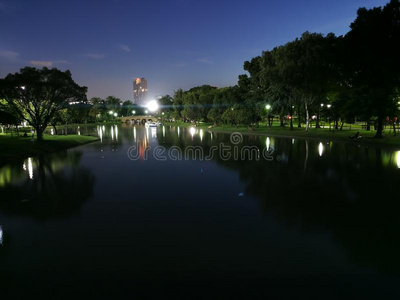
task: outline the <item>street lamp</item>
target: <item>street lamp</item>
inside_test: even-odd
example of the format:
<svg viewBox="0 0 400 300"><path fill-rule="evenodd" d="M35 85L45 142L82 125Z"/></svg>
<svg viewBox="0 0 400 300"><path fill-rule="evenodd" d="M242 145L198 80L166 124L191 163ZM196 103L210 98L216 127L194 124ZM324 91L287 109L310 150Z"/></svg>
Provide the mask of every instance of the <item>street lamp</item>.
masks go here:
<svg viewBox="0 0 400 300"><path fill-rule="evenodd" d="M112 115L113 115L113 111L109 111L109 114Z"/></svg>
<svg viewBox="0 0 400 300"><path fill-rule="evenodd" d="M135 109L134 111L133 109L132 114L135 115L136 113Z"/></svg>
<svg viewBox="0 0 400 300"><path fill-rule="evenodd" d="M116 113L114 113L114 117L117 117L119 115Z"/></svg>
<svg viewBox="0 0 400 300"><path fill-rule="evenodd" d="M148 114L148 110L145 110L145 114Z"/></svg>
<svg viewBox="0 0 400 300"><path fill-rule="evenodd" d="M270 112L271 106L270 104L267 104L265 107L268 112L268 117L267 115L268 123L269 128L271 128L270 114L269 110Z"/></svg>
<svg viewBox="0 0 400 300"><path fill-rule="evenodd" d="M330 116L330 112L328 112L328 117L329 127L329 131L331 131L331 127ZM330 104L328 104L327 107L329 109L333 106Z"/></svg>
<svg viewBox="0 0 400 300"><path fill-rule="evenodd" d="M147 105L147 109L151 112L154 112L158 110L159 106L157 102L154 100L150 101Z"/></svg>

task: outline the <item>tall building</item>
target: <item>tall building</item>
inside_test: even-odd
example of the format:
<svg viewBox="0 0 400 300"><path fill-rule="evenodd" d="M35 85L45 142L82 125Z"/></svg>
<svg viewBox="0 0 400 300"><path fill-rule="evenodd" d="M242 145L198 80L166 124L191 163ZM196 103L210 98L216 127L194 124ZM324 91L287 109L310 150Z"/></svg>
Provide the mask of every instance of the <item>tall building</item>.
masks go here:
<svg viewBox="0 0 400 300"><path fill-rule="evenodd" d="M144 78L137 78L133 80L133 85L134 103L135 103L139 105L144 105L144 104L146 100L148 90L147 85L147 80Z"/></svg>

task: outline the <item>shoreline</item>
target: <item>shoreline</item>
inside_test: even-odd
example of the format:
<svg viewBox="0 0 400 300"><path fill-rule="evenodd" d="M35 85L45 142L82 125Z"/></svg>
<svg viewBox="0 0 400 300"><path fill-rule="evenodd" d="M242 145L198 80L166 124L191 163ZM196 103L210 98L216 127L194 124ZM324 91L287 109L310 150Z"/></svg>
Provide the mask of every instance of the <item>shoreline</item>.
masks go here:
<svg viewBox="0 0 400 300"><path fill-rule="evenodd" d="M361 130L350 130L330 132L323 128L318 129L312 128L310 132L306 132L302 127L301 131L297 128L291 132L289 128L258 128L259 131L251 131L247 128L243 127L233 128L235 127L222 127L220 126L212 128L208 128L210 124L200 124L196 127L210 132L223 133L230 134L228 133L238 132L244 135L249 135L264 136L293 139L298 139L327 141L348 143L356 145L385 148L395 150L400 150L400 136L387 136L381 139L376 139L372 136L375 132L370 132L362 131L362 135L366 133L369 135L363 139L353 140L348 137L352 135ZM173 126L189 127L194 126L194 124L186 123L181 123L165 122L164 125ZM282 131L288 134L281 134ZM340 136L333 136L337 134Z"/></svg>
<svg viewBox="0 0 400 300"><path fill-rule="evenodd" d="M73 135L51 136L45 135L44 141L40 143L36 140L32 141L30 137L23 137L19 136L13 137L6 135L0 135L0 168L8 163L30 157L34 157L63 151L98 141L99 138L92 136Z"/></svg>

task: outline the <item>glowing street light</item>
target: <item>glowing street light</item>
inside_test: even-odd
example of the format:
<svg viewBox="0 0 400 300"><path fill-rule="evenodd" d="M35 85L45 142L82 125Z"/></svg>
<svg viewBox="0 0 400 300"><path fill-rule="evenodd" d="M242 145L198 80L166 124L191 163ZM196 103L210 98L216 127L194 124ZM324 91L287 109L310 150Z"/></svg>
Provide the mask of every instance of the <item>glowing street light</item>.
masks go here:
<svg viewBox="0 0 400 300"><path fill-rule="evenodd" d="M116 113L113 114L115 118L116 117L119 115Z"/></svg>
<svg viewBox="0 0 400 300"><path fill-rule="evenodd" d="M159 106L157 102L155 100L151 100L147 105L147 109L151 112L156 112L154 111L158 110Z"/></svg>
<svg viewBox="0 0 400 300"><path fill-rule="evenodd" d="M331 131L331 125L330 114L328 118L329 126L329 131ZM329 109L333 106L330 104L328 104L327 107Z"/></svg>
<svg viewBox="0 0 400 300"><path fill-rule="evenodd" d="M114 112L113 111L109 111L109 114L112 115L113 115Z"/></svg>
<svg viewBox="0 0 400 300"><path fill-rule="evenodd" d="M268 112L268 117L267 115L268 121L268 125L271 130L272 123L271 125L271 117L270 113L271 105L269 104L268 103L265 107Z"/></svg>
<svg viewBox="0 0 400 300"><path fill-rule="evenodd" d="M145 114L148 114L148 110L145 110Z"/></svg>
<svg viewBox="0 0 400 300"><path fill-rule="evenodd" d="M132 114L135 115L136 113L135 109L134 111L133 109Z"/></svg>

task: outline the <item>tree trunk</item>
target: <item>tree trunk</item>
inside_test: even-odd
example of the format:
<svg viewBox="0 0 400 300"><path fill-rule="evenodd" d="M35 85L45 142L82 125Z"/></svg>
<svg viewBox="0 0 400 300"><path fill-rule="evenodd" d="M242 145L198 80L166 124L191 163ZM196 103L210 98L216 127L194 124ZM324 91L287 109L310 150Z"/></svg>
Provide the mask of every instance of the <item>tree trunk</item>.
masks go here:
<svg viewBox="0 0 400 300"><path fill-rule="evenodd" d="M55 135L58 135L57 129L55 124L52 124L53 130L54 128Z"/></svg>
<svg viewBox="0 0 400 300"><path fill-rule="evenodd" d="M284 124L284 116L280 115L280 126L282 127L286 126Z"/></svg>
<svg viewBox="0 0 400 300"><path fill-rule="evenodd" d="M290 130L293 130L293 109L291 105L290 109L289 113L290 111Z"/></svg>
<svg viewBox="0 0 400 300"><path fill-rule="evenodd" d="M320 109L318 106L318 109L316 117L316 121L315 128L318 128L316 129L320 128Z"/></svg>
<svg viewBox="0 0 400 300"><path fill-rule="evenodd" d="M43 141L43 131L45 131L40 128L35 128L36 132L37 140L39 141Z"/></svg>
<svg viewBox="0 0 400 300"><path fill-rule="evenodd" d="M396 130L396 124L393 120L393 135L396 136L397 135Z"/></svg>
<svg viewBox="0 0 400 300"><path fill-rule="evenodd" d="M306 115L306 132L310 131L309 130L309 110L307 105L305 105Z"/></svg>
<svg viewBox="0 0 400 300"><path fill-rule="evenodd" d="M370 121L369 118L366 122L366 130L369 131L370 131L371 127Z"/></svg>
<svg viewBox="0 0 400 300"><path fill-rule="evenodd" d="M379 138L379 139L383 137L382 135L383 129L383 122L382 118L378 117L377 124L377 129L376 129L377 131L375 137L375 138Z"/></svg>
<svg viewBox="0 0 400 300"><path fill-rule="evenodd" d="M297 113L298 117L298 128L301 128L301 110L299 106L298 111L298 115Z"/></svg>

